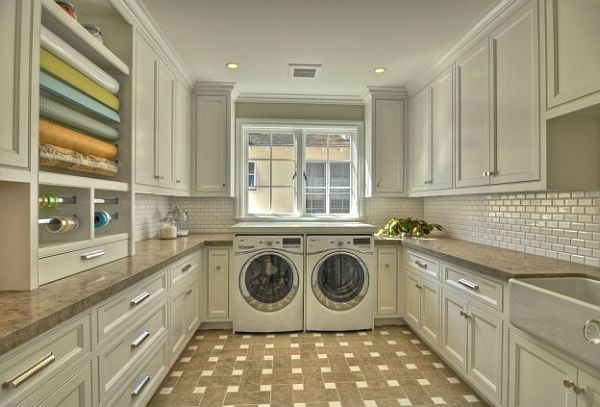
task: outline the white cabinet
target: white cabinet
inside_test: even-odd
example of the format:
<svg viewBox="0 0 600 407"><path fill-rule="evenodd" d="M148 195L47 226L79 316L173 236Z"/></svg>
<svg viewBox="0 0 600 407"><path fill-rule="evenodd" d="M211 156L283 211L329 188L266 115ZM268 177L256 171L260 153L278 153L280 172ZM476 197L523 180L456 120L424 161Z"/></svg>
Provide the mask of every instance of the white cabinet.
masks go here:
<svg viewBox="0 0 600 407"><path fill-rule="evenodd" d="M175 89L175 77L168 67L159 59L158 72L158 140L157 165L156 172L158 175L158 184L161 189L173 189L175 184L173 163L174 125Z"/></svg>
<svg viewBox="0 0 600 407"><path fill-rule="evenodd" d="M406 294L406 316L407 322L415 328L420 327L421 321L421 302L420 279L417 275L411 272L406 272L406 282L405 286Z"/></svg>
<svg viewBox="0 0 600 407"><path fill-rule="evenodd" d="M409 139L410 153L410 165L411 193L417 196L419 191L434 191L451 188L453 181L453 137L454 131L453 108L454 104L453 87L453 68L449 67L411 99L411 130Z"/></svg>
<svg viewBox="0 0 600 407"><path fill-rule="evenodd" d="M598 38L600 38L600 4L595 0L546 0L546 32L547 107L552 108L568 102L589 96L586 100L580 100L575 109L579 109L600 102L598 95L600 88L600 51L598 47Z"/></svg>
<svg viewBox="0 0 600 407"><path fill-rule="evenodd" d="M431 279L417 275L411 271L407 271L406 276L406 316L407 320L431 345L435 346L439 343L440 323L439 313L440 299L440 283Z"/></svg>
<svg viewBox="0 0 600 407"><path fill-rule="evenodd" d="M176 114L175 127L175 186L176 195L190 195L192 186L191 163L191 155L192 151L191 144L191 93L183 83L177 80L176 91L176 101L175 110Z"/></svg>
<svg viewBox="0 0 600 407"><path fill-rule="evenodd" d="M399 316L399 300L398 249L395 247L383 247L377 249L377 284L376 307L376 317L394 317Z"/></svg>
<svg viewBox="0 0 600 407"><path fill-rule="evenodd" d="M465 300L451 291L444 288L442 296L442 323L441 346L441 352L453 366L462 372L466 372L467 350L467 321L463 314L466 312L467 304Z"/></svg>
<svg viewBox="0 0 600 407"><path fill-rule="evenodd" d="M229 291L229 250L224 248L207 249L207 319L220 321L229 320L230 316Z"/></svg>
<svg viewBox="0 0 600 407"><path fill-rule="evenodd" d="M180 354L190 337L197 328L199 324L199 287L198 272L190 275L173 289L170 299L170 325L169 330L171 357L172 361Z"/></svg>

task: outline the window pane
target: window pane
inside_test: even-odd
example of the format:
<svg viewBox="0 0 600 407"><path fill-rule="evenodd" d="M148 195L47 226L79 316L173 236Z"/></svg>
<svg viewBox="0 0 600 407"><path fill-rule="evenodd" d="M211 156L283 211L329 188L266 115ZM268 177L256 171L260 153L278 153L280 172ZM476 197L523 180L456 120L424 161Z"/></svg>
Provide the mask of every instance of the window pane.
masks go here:
<svg viewBox="0 0 600 407"><path fill-rule="evenodd" d="M330 187L350 187L350 163L330 163Z"/></svg>
<svg viewBox="0 0 600 407"><path fill-rule="evenodd" d="M272 186L293 186L294 182L292 178L293 178L295 171L295 163L292 161L272 161Z"/></svg>
<svg viewBox="0 0 600 407"><path fill-rule="evenodd" d="M294 213L294 206L295 196L293 187L287 187L281 188L273 187L272 190L273 197L272 200L272 213L282 214L283 213Z"/></svg>
<svg viewBox="0 0 600 407"><path fill-rule="evenodd" d="M251 132L248 138L248 159L270 159L270 145L271 145L269 133Z"/></svg>
<svg viewBox="0 0 600 407"><path fill-rule="evenodd" d="M327 160L327 136L323 135L306 135L306 149L305 153L306 157L306 161L323 161Z"/></svg>
<svg viewBox="0 0 600 407"><path fill-rule="evenodd" d="M248 191L248 213L255 214L270 214L270 187L258 187L255 189Z"/></svg>
<svg viewBox="0 0 600 407"><path fill-rule="evenodd" d="M350 190L332 190L330 194L330 214L346 214L350 213Z"/></svg>
<svg viewBox="0 0 600 407"><path fill-rule="evenodd" d="M272 159L286 159L293 160L295 151L294 150L294 133L274 133L272 136Z"/></svg>
<svg viewBox="0 0 600 407"><path fill-rule="evenodd" d="M265 187L271 185L271 175L270 160L257 160L255 162L256 186L260 186Z"/></svg>
<svg viewBox="0 0 600 407"><path fill-rule="evenodd" d="M306 162L306 177L307 175L306 186L309 187L324 187L326 184L325 179L326 167L326 163L310 163Z"/></svg>
<svg viewBox="0 0 600 407"><path fill-rule="evenodd" d="M252 188L256 187L256 173L255 162L248 162L248 188Z"/></svg>
<svg viewBox="0 0 600 407"><path fill-rule="evenodd" d="M315 214L322 214L326 213L326 194L325 189L313 188L307 189L306 196L306 213Z"/></svg>
<svg viewBox="0 0 600 407"><path fill-rule="evenodd" d="M347 134L336 134L332 135L329 135L329 161L349 161L351 158L351 136Z"/></svg>

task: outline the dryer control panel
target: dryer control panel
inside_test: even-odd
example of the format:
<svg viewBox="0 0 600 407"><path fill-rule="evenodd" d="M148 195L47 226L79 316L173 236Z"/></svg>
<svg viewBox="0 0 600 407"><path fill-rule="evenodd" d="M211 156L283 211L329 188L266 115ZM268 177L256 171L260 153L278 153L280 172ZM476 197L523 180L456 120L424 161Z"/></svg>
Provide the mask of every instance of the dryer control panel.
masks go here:
<svg viewBox="0 0 600 407"><path fill-rule="evenodd" d="M373 237L370 235L340 235L336 236L322 235L314 235L312 236L307 236L307 253L317 253L326 250L342 249L367 253L373 252Z"/></svg>
<svg viewBox="0 0 600 407"><path fill-rule="evenodd" d="M279 249L297 253L303 253L303 236L271 235L266 236L236 236L235 239L234 245L235 252L245 252L257 250Z"/></svg>

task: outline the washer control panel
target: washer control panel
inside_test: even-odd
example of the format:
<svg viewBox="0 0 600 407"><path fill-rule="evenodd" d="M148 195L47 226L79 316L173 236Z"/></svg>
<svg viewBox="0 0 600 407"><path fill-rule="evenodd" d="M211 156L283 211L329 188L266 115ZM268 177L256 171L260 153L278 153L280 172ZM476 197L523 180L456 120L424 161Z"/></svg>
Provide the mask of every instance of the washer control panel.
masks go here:
<svg viewBox="0 0 600 407"><path fill-rule="evenodd" d="M245 252L257 250L280 249L301 253L303 250L303 236L292 236L270 235L265 236L236 236L235 238L234 247L236 252Z"/></svg>
<svg viewBox="0 0 600 407"><path fill-rule="evenodd" d="M311 236L307 236L307 253L317 253L326 250L339 249L343 249L368 253L373 252L373 237L370 235L347 235L349 236L341 235L336 236L322 235L324 236L316 235Z"/></svg>

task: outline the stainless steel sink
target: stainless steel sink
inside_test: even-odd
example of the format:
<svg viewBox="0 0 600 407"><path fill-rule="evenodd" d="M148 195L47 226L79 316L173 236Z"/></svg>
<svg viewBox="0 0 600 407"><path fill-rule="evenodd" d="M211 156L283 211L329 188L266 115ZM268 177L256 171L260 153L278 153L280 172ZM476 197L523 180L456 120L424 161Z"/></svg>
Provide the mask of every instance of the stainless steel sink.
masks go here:
<svg viewBox="0 0 600 407"><path fill-rule="evenodd" d="M509 280L509 317L512 324L567 353L591 365L596 368L600 369L600 281L579 277L551 277L549 278L513 279Z"/></svg>

